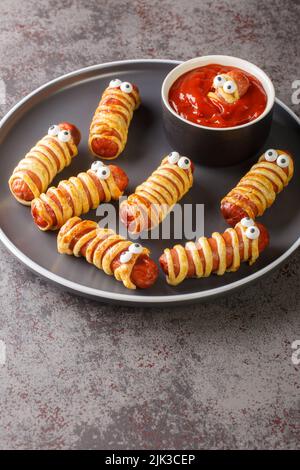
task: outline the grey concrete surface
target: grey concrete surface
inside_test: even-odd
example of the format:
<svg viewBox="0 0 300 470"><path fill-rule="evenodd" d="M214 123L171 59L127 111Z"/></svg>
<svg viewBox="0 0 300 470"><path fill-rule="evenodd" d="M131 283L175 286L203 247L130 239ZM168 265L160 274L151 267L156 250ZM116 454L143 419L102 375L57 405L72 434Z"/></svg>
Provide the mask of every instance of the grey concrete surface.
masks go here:
<svg viewBox="0 0 300 470"><path fill-rule="evenodd" d="M103 305L62 292L29 272L0 246L0 340L6 343L6 363L0 366L0 448L66 449L199 448L291 448L300 448L300 367L293 365L291 343L300 337L300 251L293 255L285 265L258 284L228 298L178 309L135 309ZM26 94L47 81L69 71L95 63L128 58L163 58L186 59L203 54L222 53L240 56L260 65L273 78L278 96L299 115L300 105L291 105L292 82L300 77L299 37L300 11L299 1L221 0L217 1L177 0L130 1L46 0L0 0L0 77L7 85L7 101L0 105L1 115Z"/></svg>

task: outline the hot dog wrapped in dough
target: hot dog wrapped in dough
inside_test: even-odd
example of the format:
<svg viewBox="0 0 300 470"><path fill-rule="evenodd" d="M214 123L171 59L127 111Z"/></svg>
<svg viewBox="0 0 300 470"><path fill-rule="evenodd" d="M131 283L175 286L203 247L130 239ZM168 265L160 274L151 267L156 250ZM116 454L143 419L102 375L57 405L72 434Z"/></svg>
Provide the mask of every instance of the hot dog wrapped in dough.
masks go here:
<svg viewBox="0 0 300 470"><path fill-rule="evenodd" d="M164 272L167 276L167 282L171 285L176 286L188 278L200 278L207 277L214 273L218 275L223 275L226 271L233 272L239 269L241 262L247 262L251 265L256 261L260 253L265 249L269 242L269 236L265 227L261 224L257 224L249 218L244 218L233 228L229 228L223 233L214 232L210 238L200 237L197 242L187 242L185 246L180 245L176 245L171 249L165 249L163 254L160 258L160 264Z"/></svg>
<svg viewBox="0 0 300 470"><path fill-rule="evenodd" d="M232 104L239 100L248 90L249 86L249 81L246 75L240 71L236 70L232 70L227 73L219 74L215 76L213 82L212 87L214 91L208 93L208 97L214 100L221 101Z"/></svg>
<svg viewBox="0 0 300 470"><path fill-rule="evenodd" d="M86 172L81 172L75 177L60 181L57 187L50 187L46 193L42 193L39 197L33 200L31 207L31 211L34 221L41 230L57 230L69 219L74 216L78 216L98 207L101 202L106 202L119 199L122 195L128 184L128 178L125 172L117 166L113 165L105 166L100 160L92 164L91 169Z"/></svg>
<svg viewBox="0 0 300 470"><path fill-rule="evenodd" d="M81 138L79 130L72 124L64 122L50 127L47 134L40 140L36 144L25 156L18 164L9 180L9 187L14 197L21 203L25 205L31 205L31 201L42 193L46 191L49 185L57 174L70 164L72 160L78 153L78 145Z"/></svg>
<svg viewBox="0 0 300 470"><path fill-rule="evenodd" d="M115 159L124 150L127 140L128 129L134 112L140 105L140 97L138 88L135 85L128 82L123 82L118 79L114 79L104 91L91 123L89 137L89 147L91 151L96 157L104 159Z"/></svg>
<svg viewBox="0 0 300 470"><path fill-rule="evenodd" d="M247 216L253 219L262 215L268 207L274 203L277 194L281 192L290 181L294 173L294 165L292 156L285 151L279 150L269 149L260 157L258 161L240 181L235 188L226 195L221 202L221 210L224 217L228 224L233 226L243 218Z"/></svg>
<svg viewBox="0 0 300 470"><path fill-rule="evenodd" d="M150 230L157 226L167 215L171 211L173 207L188 191L192 187L193 181L193 165L189 158L180 156L178 152L172 152L163 159L160 165L147 180L137 187L134 193L129 196L127 200L122 202L120 208L120 215L122 222L127 226L129 233L139 233L144 230Z"/></svg>
<svg viewBox="0 0 300 470"><path fill-rule="evenodd" d="M58 253L72 255L77 257L84 256L88 262L95 265L98 269L102 270L109 275L113 275L119 281L123 282L124 286L130 289L143 288L148 288L152 286L156 280L158 275L158 267L149 256L149 250L138 244L125 239L121 236L116 234L113 230L100 228L96 222L88 220L83 220L78 217L73 217L67 221L59 231L57 239Z"/></svg>

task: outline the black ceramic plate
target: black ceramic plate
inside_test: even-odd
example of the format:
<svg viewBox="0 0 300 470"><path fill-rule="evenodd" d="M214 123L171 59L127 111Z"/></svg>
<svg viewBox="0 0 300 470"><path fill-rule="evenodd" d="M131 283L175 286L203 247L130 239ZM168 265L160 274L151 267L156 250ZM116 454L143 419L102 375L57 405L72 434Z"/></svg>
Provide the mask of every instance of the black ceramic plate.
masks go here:
<svg viewBox="0 0 300 470"><path fill-rule="evenodd" d="M56 250L56 233L41 233L35 226L31 218L30 209L17 203L10 194L7 181L17 162L40 137L46 133L49 125L63 121L73 122L80 128L83 137L79 149L79 155L74 159L72 164L55 178L54 186L61 180L88 168L93 160L87 146L89 125L101 93L111 79L118 77L124 80L134 82L139 86L142 98L142 106L135 114L130 127L128 142L124 152L116 161L130 176L128 194L154 170L160 162L163 155L172 150L167 142L162 128L160 91L163 80L168 72L179 63L174 61L141 60L117 62L89 67L59 78L33 92L14 107L2 120L0 128L1 157L0 162L1 185L0 194L0 236L2 241L13 254L33 271L63 287L75 292L104 301L127 304L144 305L185 303L226 293L243 286L267 273L285 259L300 245L300 212L297 205L300 199L299 170L300 146L300 121L282 102L276 101L272 130L265 147L281 148L292 152L295 158L295 175L288 187L278 197L275 203L261 219L270 231L271 245L253 266L243 265L238 272L197 280L189 280L175 288L168 285L162 272L154 287L144 291L128 291L118 282L84 261L71 256L59 255ZM258 156L253 156L253 160L234 167L214 168L196 167L194 186L181 202L205 204L205 234L210 235L212 231L224 231L226 225L219 211L220 200L237 182ZM152 251L152 256L156 261L165 248L182 240L153 240L146 243ZM97 219L93 210L85 218Z"/></svg>

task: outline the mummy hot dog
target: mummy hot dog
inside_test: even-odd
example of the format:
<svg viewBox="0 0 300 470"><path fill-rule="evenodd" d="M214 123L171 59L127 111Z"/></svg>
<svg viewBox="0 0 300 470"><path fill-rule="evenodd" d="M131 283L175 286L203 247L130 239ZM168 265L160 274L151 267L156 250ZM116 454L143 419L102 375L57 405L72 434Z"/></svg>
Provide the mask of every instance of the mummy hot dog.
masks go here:
<svg viewBox="0 0 300 470"><path fill-rule="evenodd" d="M92 164L91 169L86 172L79 173L76 177L72 177L59 183L57 187L52 187L32 201L31 211L34 221L41 230L57 230L69 219L74 216L78 216L98 207L101 202L107 202L119 199L128 185L128 178L125 172L117 166L113 165L105 166L102 162L98 161Z"/></svg>
<svg viewBox="0 0 300 470"><path fill-rule="evenodd" d="M120 216L123 223L127 226L130 233L139 233L144 230L152 229L160 223L165 218L172 208L186 193L191 187L193 183L193 163L186 157L180 156L178 152L171 152L168 156L163 159L160 166L156 169L148 179L136 188L135 193L131 194L126 201L122 202L120 208Z"/></svg>
<svg viewBox="0 0 300 470"><path fill-rule="evenodd" d="M227 103L232 104L239 100L248 90L249 86L249 81L246 75L245 75L240 71L236 70L232 70L227 73L216 75L214 78L212 87L214 91L208 93L208 97L215 100L224 101Z"/></svg>
<svg viewBox="0 0 300 470"><path fill-rule="evenodd" d="M239 268L242 261L248 261L250 265L256 261L260 253L265 249L269 242L269 236L265 227L261 224L257 224L249 218L244 218L233 228L229 228L223 233L214 232L210 238L200 237L196 243L192 242L188 242L185 246L180 245L176 245L171 249L165 249L163 254L160 258L160 264L164 272L167 276L167 282L171 285L175 286L188 278L198 278L207 277L214 273L218 275L222 275L227 271L235 272Z"/></svg>
<svg viewBox="0 0 300 470"><path fill-rule="evenodd" d="M99 269L103 270L107 275L113 275L118 281L122 281L125 287L130 289L141 288L148 288L152 286L156 280L158 275L158 268L154 261L149 258L149 250L136 243L131 242L116 234L113 230L100 228L96 222L88 220L83 220L78 217L73 217L65 223L58 233L57 246L59 253L85 257L88 262L95 265Z"/></svg>
<svg viewBox="0 0 300 470"><path fill-rule="evenodd" d="M124 150L127 140L128 129L134 112L140 104L140 95L137 87L129 82L122 82L118 78L111 81L109 85L104 91L99 104L96 110L90 127L89 142L89 147L92 153L97 157L105 159L115 159Z"/></svg>
<svg viewBox="0 0 300 470"><path fill-rule="evenodd" d="M72 124L64 122L50 127L47 135L42 138L25 156L18 164L9 180L9 187L14 197L21 203L25 205L30 205L32 200L46 190L53 179L57 174L70 164L72 160L78 153L77 147L81 138L79 130Z"/></svg>
<svg viewBox="0 0 300 470"><path fill-rule="evenodd" d="M286 152L279 150L269 149L260 157L258 161L240 181L236 187L225 196L221 202L221 210L224 217L228 224L233 226L244 217L248 216L254 219L255 218L262 215L266 209L272 205L276 197L290 181L294 172L294 166L292 157Z"/></svg>

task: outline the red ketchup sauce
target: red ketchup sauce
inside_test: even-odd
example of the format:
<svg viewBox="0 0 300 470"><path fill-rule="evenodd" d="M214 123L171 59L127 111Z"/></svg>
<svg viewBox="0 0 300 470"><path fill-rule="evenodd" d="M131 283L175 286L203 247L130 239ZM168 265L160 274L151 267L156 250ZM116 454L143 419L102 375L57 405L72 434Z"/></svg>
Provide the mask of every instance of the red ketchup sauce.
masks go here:
<svg viewBox="0 0 300 470"><path fill-rule="evenodd" d="M213 64L194 69L184 74L177 79L171 87L169 93L169 103L176 113L189 121L205 126L219 128L238 126L249 122L257 118L265 110L267 102L267 97L262 85L259 80L252 75L238 68ZM250 85L246 93L233 104L229 104L223 101L211 99L206 95L211 91L214 91L213 82L214 77L219 74L226 73L233 70L236 70L243 73L249 80Z"/></svg>

